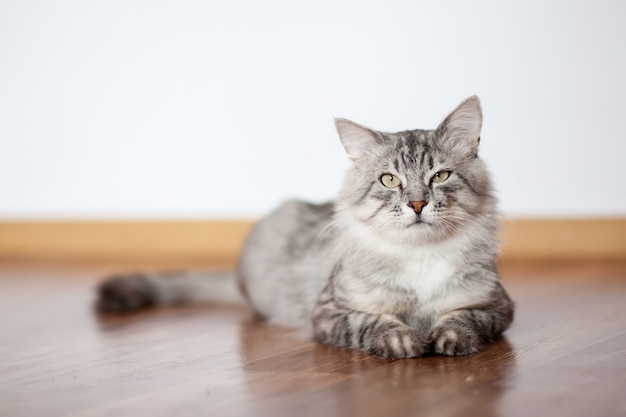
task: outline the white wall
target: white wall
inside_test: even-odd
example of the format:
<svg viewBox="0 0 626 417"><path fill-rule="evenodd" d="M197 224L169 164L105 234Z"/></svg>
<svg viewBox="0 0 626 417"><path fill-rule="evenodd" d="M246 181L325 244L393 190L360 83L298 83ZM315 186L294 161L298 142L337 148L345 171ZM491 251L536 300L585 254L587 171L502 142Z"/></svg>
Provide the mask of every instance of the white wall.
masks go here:
<svg viewBox="0 0 626 417"><path fill-rule="evenodd" d="M5 0L0 3L0 218L190 218L258 216L291 195L318 201L334 197L348 164L333 128L333 117L346 117L384 131L434 127L462 98L475 93L482 97L485 115L481 152L495 174L504 212L513 216L626 216L626 137L626 3L622 1L444 1L288 1L223 0L205 1L47 1Z"/></svg>

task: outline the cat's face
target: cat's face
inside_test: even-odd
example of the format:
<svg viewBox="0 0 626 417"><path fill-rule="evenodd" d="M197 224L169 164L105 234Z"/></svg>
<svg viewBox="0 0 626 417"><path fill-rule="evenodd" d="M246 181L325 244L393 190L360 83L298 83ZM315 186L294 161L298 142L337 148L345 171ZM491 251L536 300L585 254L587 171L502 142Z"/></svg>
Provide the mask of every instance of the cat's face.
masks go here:
<svg viewBox="0 0 626 417"><path fill-rule="evenodd" d="M487 170L477 154L482 118L480 104L477 98L471 97L464 102L435 130L417 130L394 133L384 133L371 130L345 120L337 120L337 127L342 141L355 165L354 169L348 174L337 208L360 223L374 234L386 240L403 243L437 241L443 241L465 227L474 224L479 216L493 214L495 204Z"/></svg>

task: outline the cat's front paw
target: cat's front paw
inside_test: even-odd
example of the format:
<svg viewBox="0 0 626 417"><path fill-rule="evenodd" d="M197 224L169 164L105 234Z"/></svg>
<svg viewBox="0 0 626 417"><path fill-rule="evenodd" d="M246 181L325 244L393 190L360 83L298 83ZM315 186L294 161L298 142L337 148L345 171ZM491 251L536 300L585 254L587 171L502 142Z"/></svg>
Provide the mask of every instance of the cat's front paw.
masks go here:
<svg viewBox="0 0 626 417"><path fill-rule="evenodd" d="M478 352L480 347L480 339L478 335L474 330L462 326L448 325L444 324L433 329L430 334L428 340L430 351L435 354L447 356L460 356L469 355Z"/></svg>
<svg viewBox="0 0 626 417"><path fill-rule="evenodd" d="M382 327L374 334L368 350L370 354L385 358L409 358L418 357L423 356L426 344L426 340L423 334L414 329L404 326L395 326L388 328Z"/></svg>
<svg viewBox="0 0 626 417"><path fill-rule="evenodd" d="M146 308L152 306L156 300L156 294L154 285L144 276L140 275L120 275L108 279L102 282L98 287L97 294L96 309L101 312L108 313L112 312L117 313L130 312Z"/></svg>

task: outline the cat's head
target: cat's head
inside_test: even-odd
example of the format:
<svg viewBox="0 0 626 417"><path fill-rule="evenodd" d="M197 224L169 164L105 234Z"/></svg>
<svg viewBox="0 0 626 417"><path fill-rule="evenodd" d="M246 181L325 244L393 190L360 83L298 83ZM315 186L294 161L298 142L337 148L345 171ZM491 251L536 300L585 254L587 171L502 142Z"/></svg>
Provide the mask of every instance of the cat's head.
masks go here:
<svg viewBox="0 0 626 417"><path fill-rule="evenodd" d="M478 97L473 96L464 101L434 130L413 130L394 133L379 132L344 119L336 119L336 126L342 142L354 166L347 175L337 206L338 219L359 223L375 236L389 241L402 243L442 241L473 225L489 216L494 217L496 203L486 167L478 156L482 119L482 110Z"/></svg>

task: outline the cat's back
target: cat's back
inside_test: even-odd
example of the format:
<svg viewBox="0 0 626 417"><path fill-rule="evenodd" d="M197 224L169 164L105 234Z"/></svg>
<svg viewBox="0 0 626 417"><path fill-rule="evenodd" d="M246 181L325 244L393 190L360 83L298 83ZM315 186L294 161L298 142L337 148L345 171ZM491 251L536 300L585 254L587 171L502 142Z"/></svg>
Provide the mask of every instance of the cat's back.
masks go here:
<svg viewBox="0 0 626 417"><path fill-rule="evenodd" d="M310 252L311 247L328 237L323 233L331 222L334 209L334 203L330 202L322 204L314 204L298 200L289 200L281 205L257 223L247 238L243 249L241 262L245 262L248 257L259 255L265 258L269 255L280 257L288 257L287 261L291 261L293 257L300 257L304 255L304 251Z"/></svg>

